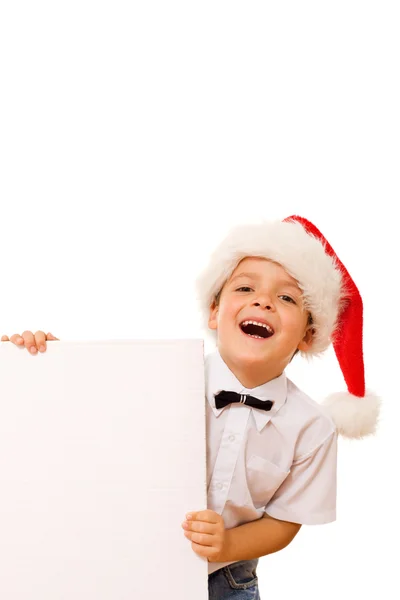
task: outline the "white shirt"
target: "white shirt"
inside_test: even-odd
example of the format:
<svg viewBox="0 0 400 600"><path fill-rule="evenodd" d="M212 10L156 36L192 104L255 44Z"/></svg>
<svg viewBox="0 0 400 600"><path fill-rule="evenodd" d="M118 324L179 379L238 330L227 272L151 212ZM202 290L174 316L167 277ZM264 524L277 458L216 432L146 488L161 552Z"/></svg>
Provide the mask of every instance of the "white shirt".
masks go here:
<svg viewBox="0 0 400 600"><path fill-rule="evenodd" d="M223 516L226 529L259 519L266 513L276 519L305 524L321 524L334 521L336 517L336 491L337 435L334 424L324 409L295 386L284 374L265 384L253 389L244 388L216 351L206 357L205 365L207 420L207 462L208 508ZM214 395L223 390L252 395L262 400L271 400L275 403L269 412L234 403L222 409L216 409ZM210 573L230 563L208 563Z"/></svg>

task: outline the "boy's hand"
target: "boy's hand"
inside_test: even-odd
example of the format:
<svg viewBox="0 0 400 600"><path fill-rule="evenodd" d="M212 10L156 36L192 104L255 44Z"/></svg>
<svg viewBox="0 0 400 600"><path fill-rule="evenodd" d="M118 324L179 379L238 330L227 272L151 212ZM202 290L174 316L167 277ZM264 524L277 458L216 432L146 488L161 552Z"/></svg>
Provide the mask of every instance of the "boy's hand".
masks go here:
<svg viewBox="0 0 400 600"><path fill-rule="evenodd" d="M225 527L223 519L219 514L211 510L202 510L204 511L190 513L186 515L186 520L182 524L182 528L185 529L184 535L192 541L192 549L199 555L207 558L209 562L220 562L219 558L224 550L225 536Z"/></svg>
<svg viewBox="0 0 400 600"><path fill-rule="evenodd" d="M30 331L24 331L22 335L16 334L12 335L10 339L5 335L2 336L1 341L9 341L20 347L25 347L32 354L36 354L38 350L41 352L45 352L46 348L46 340L51 341L59 339L55 337L50 333L46 334L42 331L38 331L34 334Z"/></svg>

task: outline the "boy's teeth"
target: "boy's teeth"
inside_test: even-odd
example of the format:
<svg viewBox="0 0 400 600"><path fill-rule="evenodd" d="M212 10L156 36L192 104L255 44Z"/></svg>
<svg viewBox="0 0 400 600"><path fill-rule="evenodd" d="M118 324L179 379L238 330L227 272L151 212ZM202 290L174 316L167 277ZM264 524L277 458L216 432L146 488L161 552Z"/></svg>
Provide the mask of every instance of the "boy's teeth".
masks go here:
<svg viewBox="0 0 400 600"><path fill-rule="evenodd" d="M252 324L255 325L261 326L265 328L266 328L269 333L273 333L273 331L271 328L271 327L264 323L253 321L244 321L242 325L244 326ZM261 337L259 336L252 336L255 337Z"/></svg>

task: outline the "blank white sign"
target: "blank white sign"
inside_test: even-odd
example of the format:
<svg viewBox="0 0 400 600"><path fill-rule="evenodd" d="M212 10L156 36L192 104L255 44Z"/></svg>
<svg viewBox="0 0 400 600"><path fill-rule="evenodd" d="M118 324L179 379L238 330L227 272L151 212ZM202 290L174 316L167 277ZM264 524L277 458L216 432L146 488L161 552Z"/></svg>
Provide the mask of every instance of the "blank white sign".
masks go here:
<svg viewBox="0 0 400 600"><path fill-rule="evenodd" d="M180 526L187 511L206 509L206 472L203 344L201 340L172 341L50 342L46 353L34 356L8 342L0 344L0 597L9 600L129 600L171 598L175 600L205 600L207 596L207 562L194 553Z"/></svg>

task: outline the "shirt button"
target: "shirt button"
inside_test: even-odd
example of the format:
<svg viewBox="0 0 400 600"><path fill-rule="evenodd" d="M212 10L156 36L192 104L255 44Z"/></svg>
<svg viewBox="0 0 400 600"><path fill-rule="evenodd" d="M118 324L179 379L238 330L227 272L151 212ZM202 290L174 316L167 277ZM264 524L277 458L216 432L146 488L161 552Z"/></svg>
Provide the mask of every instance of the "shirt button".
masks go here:
<svg viewBox="0 0 400 600"><path fill-rule="evenodd" d="M221 490L223 489L223 485L222 483L218 483L216 487L217 487L217 489Z"/></svg>
<svg viewBox="0 0 400 600"><path fill-rule="evenodd" d="M235 435L230 435L229 437L229 441L233 442L235 439Z"/></svg>

